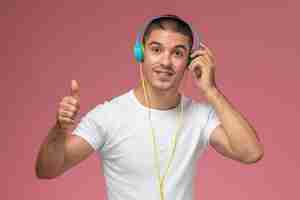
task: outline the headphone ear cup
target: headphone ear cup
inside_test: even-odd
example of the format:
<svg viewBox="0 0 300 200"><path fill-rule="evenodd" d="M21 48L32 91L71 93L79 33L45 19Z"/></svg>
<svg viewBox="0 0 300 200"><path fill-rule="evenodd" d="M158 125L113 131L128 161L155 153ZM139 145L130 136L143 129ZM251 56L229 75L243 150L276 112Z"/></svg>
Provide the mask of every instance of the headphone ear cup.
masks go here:
<svg viewBox="0 0 300 200"><path fill-rule="evenodd" d="M188 61L187 65L189 66L191 64L192 60L191 55L193 53L189 53Z"/></svg>
<svg viewBox="0 0 300 200"><path fill-rule="evenodd" d="M143 62L144 58L144 47L142 43L138 42L137 41L134 47L134 54L136 61L140 63Z"/></svg>
<svg viewBox="0 0 300 200"><path fill-rule="evenodd" d="M187 65L189 66L192 60L190 56L189 56Z"/></svg>

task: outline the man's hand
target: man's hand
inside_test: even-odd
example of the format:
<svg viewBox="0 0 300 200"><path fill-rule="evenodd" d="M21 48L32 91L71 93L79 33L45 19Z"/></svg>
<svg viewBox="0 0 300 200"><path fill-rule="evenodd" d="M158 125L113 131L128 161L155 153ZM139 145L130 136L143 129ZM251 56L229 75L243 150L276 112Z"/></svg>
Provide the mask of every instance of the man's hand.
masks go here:
<svg viewBox="0 0 300 200"><path fill-rule="evenodd" d="M190 65L188 66L189 70L191 70L193 77L197 87L204 93L204 95L208 93L209 90L217 88L216 87L215 78L214 74L215 68L215 63L212 52L211 52L209 48L202 43L200 43L201 49L194 51L191 55L192 61Z"/></svg>
<svg viewBox="0 0 300 200"><path fill-rule="evenodd" d="M57 121L61 129L67 130L71 128L75 123L75 118L78 112L80 107L79 98L79 85L76 80L72 80L71 83L71 95L69 96L65 96L61 101L59 104L59 108L57 114Z"/></svg>

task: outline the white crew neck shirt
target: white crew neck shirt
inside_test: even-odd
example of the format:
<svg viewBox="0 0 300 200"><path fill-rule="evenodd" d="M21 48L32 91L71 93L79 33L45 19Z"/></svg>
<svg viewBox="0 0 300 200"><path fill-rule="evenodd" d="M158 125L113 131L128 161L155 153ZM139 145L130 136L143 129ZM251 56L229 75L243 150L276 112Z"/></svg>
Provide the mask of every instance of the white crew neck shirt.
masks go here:
<svg viewBox="0 0 300 200"><path fill-rule="evenodd" d="M72 134L80 136L84 139L94 148L102 162L103 173L105 180L107 195L106 199L111 200L160 200L160 196L157 173L155 166L154 148L150 129L149 116L149 109L140 103L132 90L110 100L98 105L86 114L81 120ZM194 200L194 181L197 165L197 161L208 147L210 134L220 123L220 122L212 106L207 103L199 103L186 96L181 96L181 103L183 103L183 126L178 136L175 154L164 182L164 188L165 200ZM172 148L172 140L178 125L176 124L177 115L180 111L180 104L176 108L165 110L151 109L151 114L152 124L155 131L155 135L159 156L161 177L165 174L168 160L170 159Z"/></svg>

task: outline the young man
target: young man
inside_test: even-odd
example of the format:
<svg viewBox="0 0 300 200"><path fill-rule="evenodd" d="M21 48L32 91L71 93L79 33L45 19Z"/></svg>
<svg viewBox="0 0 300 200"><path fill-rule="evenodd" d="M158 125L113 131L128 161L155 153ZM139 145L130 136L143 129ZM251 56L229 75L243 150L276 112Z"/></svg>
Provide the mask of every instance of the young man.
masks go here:
<svg viewBox="0 0 300 200"><path fill-rule="evenodd" d="M85 115L74 131L70 134L74 119L79 109L79 86L76 81L72 81L71 88L71 95L63 98L60 104L57 115L57 122L52 129L41 146L36 165L36 173L38 178L55 178L85 159L95 151L101 156L109 200L160 199L170 199L192 200L194 195L193 182L197 160L209 144L218 152L229 158L248 164L257 162L263 155L263 146L257 139L255 131L244 117L235 109L218 88L214 80L214 72L216 68L213 55L209 48L202 43L200 49L192 51L194 38L190 26L178 17L166 15L151 20L143 32L143 58L140 63L142 82L128 92L97 106ZM207 99L208 103L199 103L179 93L180 82L188 68L193 75L194 82L202 93Z"/></svg>

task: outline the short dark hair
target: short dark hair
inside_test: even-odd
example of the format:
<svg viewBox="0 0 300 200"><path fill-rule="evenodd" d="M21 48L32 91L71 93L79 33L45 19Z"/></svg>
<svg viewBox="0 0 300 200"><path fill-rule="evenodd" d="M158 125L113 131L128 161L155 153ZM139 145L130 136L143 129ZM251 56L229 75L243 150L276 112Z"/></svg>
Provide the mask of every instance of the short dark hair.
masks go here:
<svg viewBox="0 0 300 200"><path fill-rule="evenodd" d="M153 30L161 29L164 30L169 30L180 33L188 37L189 39L190 50L191 48L192 50L194 40L193 36L193 32L189 24L177 16L175 15L171 15L167 14L169 15L163 15L160 17L156 18L151 21L150 22L145 29L142 41L145 46L146 41L150 35Z"/></svg>

